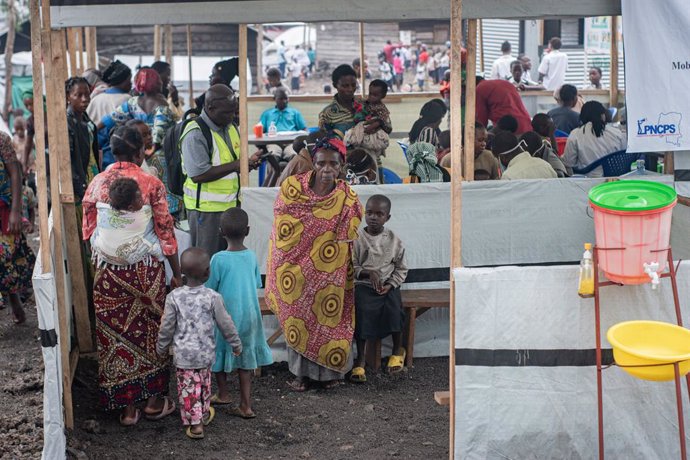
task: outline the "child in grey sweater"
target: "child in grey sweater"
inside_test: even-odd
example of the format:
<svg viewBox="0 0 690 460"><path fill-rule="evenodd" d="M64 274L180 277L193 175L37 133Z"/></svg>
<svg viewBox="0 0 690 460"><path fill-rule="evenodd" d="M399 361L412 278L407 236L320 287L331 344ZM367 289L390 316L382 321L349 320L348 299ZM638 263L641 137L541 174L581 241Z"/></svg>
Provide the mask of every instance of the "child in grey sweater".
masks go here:
<svg viewBox="0 0 690 460"><path fill-rule="evenodd" d="M203 427L209 424L214 417L216 411L210 406L211 392L211 367L215 359L215 326L217 325L226 341L230 344L236 357L242 350L242 345L234 323L225 307L222 296L203 285L210 276L210 259L207 252L199 248L189 248L181 255L181 270L186 279L186 285L176 289L167 296L156 351L161 355L167 354L169 347L173 346L181 418L186 428L186 435L193 439L200 439L204 437Z"/></svg>

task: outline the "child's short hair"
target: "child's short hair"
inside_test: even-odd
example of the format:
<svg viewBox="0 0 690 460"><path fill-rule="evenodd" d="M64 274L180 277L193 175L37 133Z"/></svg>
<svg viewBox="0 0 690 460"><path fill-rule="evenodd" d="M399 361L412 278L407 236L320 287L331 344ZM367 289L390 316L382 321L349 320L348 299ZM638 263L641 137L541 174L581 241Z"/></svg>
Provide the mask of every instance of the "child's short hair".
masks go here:
<svg viewBox="0 0 690 460"><path fill-rule="evenodd" d="M117 179L112 182L109 188L109 199L111 208L118 211L127 210L131 207L134 202L136 195L139 190L139 186L135 180L131 178L122 177Z"/></svg>
<svg viewBox="0 0 690 460"><path fill-rule="evenodd" d="M386 196L381 194L375 194L370 197L367 201L367 203L372 202L376 202L387 207L387 208L390 213L391 207L391 203L390 199Z"/></svg>
<svg viewBox="0 0 690 460"><path fill-rule="evenodd" d="M370 88L375 87L373 88L377 87L382 90L382 97L386 97L388 90L388 84L384 81L380 79L375 79L370 82L369 86Z"/></svg>
<svg viewBox="0 0 690 460"><path fill-rule="evenodd" d="M279 69L274 67L270 68L269 68L266 73L267 77L280 78L281 78L282 75Z"/></svg>
<svg viewBox="0 0 690 460"><path fill-rule="evenodd" d="M516 118L511 115L505 115L498 120L497 127L503 131L507 131L511 133L515 133L518 128L518 122Z"/></svg>
<svg viewBox="0 0 690 460"><path fill-rule="evenodd" d="M324 93L326 94L330 94L332 93L332 89L331 85L327 84L325 84L324 87Z"/></svg>
<svg viewBox="0 0 690 460"><path fill-rule="evenodd" d="M22 116L17 116L14 118L13 127L15 130L21 127L22 128L26 129L26 121L24 117Z"/></svg>
<svg viewBox="0 0 690 460"><path fill-rule="evenodd" d="M242 208L234 207L223 212L220 219L220 229L223 236L230 238L240 238L246 236L248 224L248 215Z"/></svg>

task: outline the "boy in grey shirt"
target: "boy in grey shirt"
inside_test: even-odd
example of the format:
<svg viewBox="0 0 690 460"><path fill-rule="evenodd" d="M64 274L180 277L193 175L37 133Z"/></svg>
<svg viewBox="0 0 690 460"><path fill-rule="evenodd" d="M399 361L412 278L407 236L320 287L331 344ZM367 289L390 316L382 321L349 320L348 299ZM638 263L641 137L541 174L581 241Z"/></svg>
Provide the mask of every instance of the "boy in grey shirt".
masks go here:
<svg viewBox="0 0 690 460"><path fill-rule="evenodd" d="M222 296L204 285L210 274L210 258L207 252L200 248L189 248L181 255L181 270L186 279L186 285L176 289L167 296L156 351L161 355L167 354L169 347L173 347L178 389L180 412L187 436L193 439L200 439L204 437L203 426L208 425L214 417L216 411L210 406L211 392L211 366L215 359L215 326L217 325L223 336L232 347L236 356L242 352L242 345L234 323L225 307Z"/></svg>

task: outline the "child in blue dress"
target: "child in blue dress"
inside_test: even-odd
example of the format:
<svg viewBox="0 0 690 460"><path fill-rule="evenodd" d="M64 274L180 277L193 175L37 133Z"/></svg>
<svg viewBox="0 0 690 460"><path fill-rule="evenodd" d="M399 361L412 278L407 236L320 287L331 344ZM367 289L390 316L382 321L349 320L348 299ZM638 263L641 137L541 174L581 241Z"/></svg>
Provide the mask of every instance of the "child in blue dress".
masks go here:
<svg viewBox="0 0 690 460"><path fill-rule="evenodd" d="M215 374L219 392L210 399L215 405L230 404L227 382L227 373L238 370L240 386L240 406L232 409L232 414L244 418L255 418L251 405L251 370L274 363L264 333L257 291L262 285L258 264L255 253L244 246L244 239L249 234L248 214L240 208L230 208L222 214L220 221L220 230L228 245L227 250L215 254L211 261L211 274L206 286L220 293L235 324L243 346L240 356L234 356L231 348L225 341L220 332L216 329L216 359L212 369Z"/></svg>

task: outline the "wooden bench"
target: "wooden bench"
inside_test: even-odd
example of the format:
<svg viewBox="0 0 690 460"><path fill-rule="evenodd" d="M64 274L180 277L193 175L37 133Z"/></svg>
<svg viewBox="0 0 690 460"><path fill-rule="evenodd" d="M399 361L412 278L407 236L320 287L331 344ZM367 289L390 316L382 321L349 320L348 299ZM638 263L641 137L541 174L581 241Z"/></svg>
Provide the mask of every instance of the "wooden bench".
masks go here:
<svg viewBox="0 0 690 460"><path fill-rule="evenodd" d="M407 355L405 364L408 368L413 366L414 351L415 329L416 318L420 316L432 308L449 308L450 304L450 290L446 288L444 289L420 289L402 290L402 295L403 307L407 314L403 342L406 348ZM367 362L369 366L375 370L379 369L381 361L381 341L377 340L367 344ZM267 306L263 297L259 298L262 315L272 315L273 313ZM279 327L267 340L270 347L282 334L282 330Z"/></svg>

